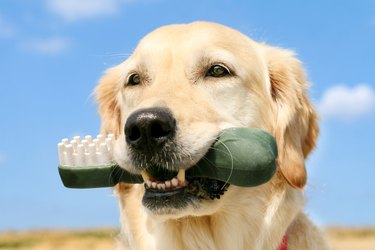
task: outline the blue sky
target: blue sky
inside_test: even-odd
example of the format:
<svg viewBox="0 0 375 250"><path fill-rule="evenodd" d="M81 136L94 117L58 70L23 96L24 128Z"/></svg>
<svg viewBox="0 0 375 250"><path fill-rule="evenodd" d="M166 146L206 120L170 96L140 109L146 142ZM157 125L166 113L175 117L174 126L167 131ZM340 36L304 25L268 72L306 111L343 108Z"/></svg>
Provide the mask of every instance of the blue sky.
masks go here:
<svg viewBox="0 0 375 250"><path fill-rule="evenodd" d="M215 21L235 28L255 39L277 46L293 49L304 63L311 82L311 97L321 115L321 134L317 149L308 160L307 213L321 225L375 226L375 165L373 161L375 152L375 2L371 0L347 1L232 1L112 0L5 0L0 2L0 133L0 230L17 229L106 226L118 226L118 204L110 189L95 189L79 190L67 189L62 186L57 171L57 143L61 138L81 134L98 134L100 122L91 93L103 71L107 68L121 62L132 52L140 38L158 26L175 23L185 23L197 20Z"/></svg>

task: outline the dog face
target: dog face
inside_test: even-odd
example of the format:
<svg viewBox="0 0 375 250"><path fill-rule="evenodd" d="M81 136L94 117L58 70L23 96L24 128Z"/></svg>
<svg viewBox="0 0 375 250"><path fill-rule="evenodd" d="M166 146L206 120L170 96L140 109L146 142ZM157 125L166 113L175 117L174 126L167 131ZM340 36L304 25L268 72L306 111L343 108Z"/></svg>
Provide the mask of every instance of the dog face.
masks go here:
<svg viewBox="0 0 375 250"><path fill-rule="evenodd" d="M221 130L230 127L255 127L263 129L275 135L279 148L279 168L285 178L292 186L300 188L305 184L306 175L303 160L314 146L317 132L314 113L305 93L306 84L298 61L294 59L290 52L274 49L255 42L238 32L221 25L209 23L194 23L186 25L173 25L160 28L146 36L139 44L134 53L123 63L107 71L96 90L104 131L116 134L114 158L121 167L135 174L142 174L145 181L142 205L152 214L178 216L214 213L220 206L220 200L214 199L220 197L228 187L228 184L215 180L185 176L185 170L195 165L206 153Z"/></svg>

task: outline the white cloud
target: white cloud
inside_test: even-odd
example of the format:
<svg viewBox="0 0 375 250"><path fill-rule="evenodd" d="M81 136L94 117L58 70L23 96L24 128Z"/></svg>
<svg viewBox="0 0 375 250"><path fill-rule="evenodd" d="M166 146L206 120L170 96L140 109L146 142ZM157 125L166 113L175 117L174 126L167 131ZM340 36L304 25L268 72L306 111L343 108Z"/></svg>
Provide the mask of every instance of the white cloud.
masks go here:
<svg viewBox="0 0 375 250"><path fill-rule="evenodd" d="M14 36L15 34L15 30L13 26L8 23L0 16L0 38L10 38Z"/></svg>
<svg viewBox="0 0 375 250"><path fill-rule="evenodd" d="M36 39L25 42L21 44L21 47L26 50L30 52L42 54L53 55L59 54L65 51L70 45L70 41L64 38L56 37L51 37L53 38L41 39Z"/></svg>
<svg viewBox="0 0 375 250"><path fill-rule="evenodd" d="M96 17L97 16L114 14L119 8L123 0L47 0L47 7L52 13L56 14L61 17L68 21L75 21L81 19Z"/></svg>
<svg viewBox="0 0 375 250"><path fill-rule="evenodd" d="M375 108L375 92L369 85L361 84L363 85L358 85L351 88L343 85L334 86L328 89L323 95L318 105L318 109L320 114L324 118L329 117L347 121L362 118L374 112Z"/></svg>

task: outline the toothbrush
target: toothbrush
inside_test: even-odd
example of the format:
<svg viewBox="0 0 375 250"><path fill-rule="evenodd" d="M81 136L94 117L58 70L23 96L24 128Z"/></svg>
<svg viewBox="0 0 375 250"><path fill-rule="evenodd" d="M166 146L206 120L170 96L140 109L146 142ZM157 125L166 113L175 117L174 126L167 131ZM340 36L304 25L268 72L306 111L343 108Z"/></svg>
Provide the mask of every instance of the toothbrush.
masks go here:
<svg viewBox="0 0 375 250"><path fill-rule="evenodd" d="M246 187L256 186L264 183L270 180L274 174L276 170L277 147L274 138L268 133L260 129L254 128L230 128L222 131L209 150L203 158L194 166L186 170L186 176L193 177L202 177L214 179L227 182L231 184ZM110 134L106 136L98 135L95 139L88 135L83 138L76 136L71 140L65 138L58 144L59 164L58 168L61 179L65 186L71 188L85 188L110 187L115 185L120 182L131 183L143 183L144 179L141 174L137 175L131 173L120 167L113 159L114 135Z"/></svg>

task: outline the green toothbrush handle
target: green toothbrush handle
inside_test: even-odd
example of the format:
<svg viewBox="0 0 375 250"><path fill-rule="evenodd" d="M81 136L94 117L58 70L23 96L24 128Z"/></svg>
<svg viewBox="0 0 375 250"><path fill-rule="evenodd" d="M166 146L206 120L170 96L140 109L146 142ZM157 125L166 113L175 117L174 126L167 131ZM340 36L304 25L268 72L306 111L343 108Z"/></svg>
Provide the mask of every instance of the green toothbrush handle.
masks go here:
<svg viewBox="0 0 375 250"><path fill-rule="evenodd" d="M264 183L270 180L274 174L276 169L277 147L274 138L269 134L259 129L253 128L230 128L223 131L206 155L192 168L187 171L187 176L205 177L220 180L237 186L250 187L256 186Z"/></svg>

